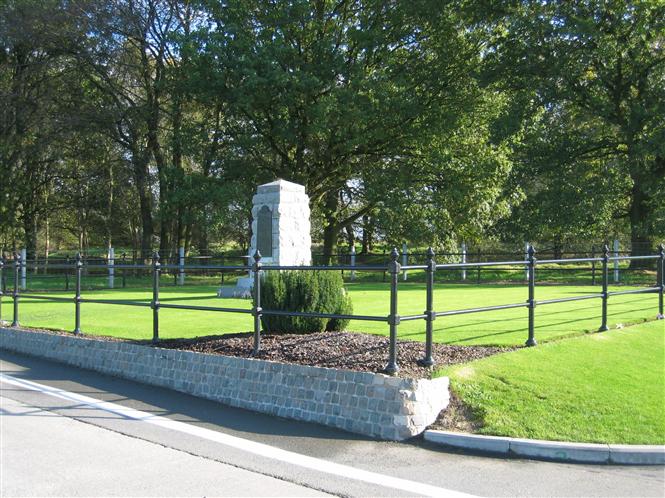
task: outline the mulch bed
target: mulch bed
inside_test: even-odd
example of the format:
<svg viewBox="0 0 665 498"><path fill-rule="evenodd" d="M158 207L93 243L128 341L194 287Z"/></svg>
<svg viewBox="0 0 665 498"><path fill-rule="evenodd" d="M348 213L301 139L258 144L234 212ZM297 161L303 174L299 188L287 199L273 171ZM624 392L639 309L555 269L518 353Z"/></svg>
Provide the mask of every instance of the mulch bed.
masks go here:
<svg viewBox="0 0 665 498"><path fill-rule="evenodd" d="M282 334L278 335L262 334L260 354L255 358L286 363L371 372L382 372L387 362L389 347L389 341L387 337L369 334L344 332L325 332L304 335L296 334ZM251 357L252 347L252 333L243 333L187 339L160 340L158 347L193 351L239 357ZM461 363L516 349L515 347L461 346L433 344L433 356L436 367ZM431 378L432 369L418 365L417 361L424 356L424 342L398 341L397 361L399 366L398 377Z"/></svg>
<svg viewBox="0 0 665 498"><path fill-rule="evenodd" d="M378 373L383 372L387 362L389 351L389 338L382 336L364 333L342 332L324 332L304 335L300 334L261 334L261 350L256 358L276 362ZM251 358L253 339L251 332L185 339L162 339L154 346L169 349L176 349L246 358ZM500 353L516 350L519 347L470 346L446 345L434 343L433 350L434 368L467 362ZM417 361L424 357L424 343L413 341L398 341L397 360L399 368L397 375L401 377L418 378L431 378L432 368L420 366ZM137 343L152 346L151 341L136 341L114 337L81 334L85 338L104 341ZM22 329L59 335L72 336L72 333L58 330L21 327Z"/></svg>

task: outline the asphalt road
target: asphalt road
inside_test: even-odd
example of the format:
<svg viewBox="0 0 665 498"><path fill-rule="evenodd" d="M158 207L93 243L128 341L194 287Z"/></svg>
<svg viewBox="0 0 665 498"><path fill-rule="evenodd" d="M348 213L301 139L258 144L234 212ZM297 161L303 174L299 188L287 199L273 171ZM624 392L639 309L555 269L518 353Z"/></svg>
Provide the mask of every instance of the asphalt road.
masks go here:
<svg viewBox="0 0 665 498"><path fill-rule="evenodd" d="M420 440L404 443L381 442L320 426L250 412L166 390L0 350L0 496L314 496L326 494L342 496L367 496L452 495L459 493L487 496L665 496L665 471L664 467L563 464L457 453L430 446Z"/></svg>

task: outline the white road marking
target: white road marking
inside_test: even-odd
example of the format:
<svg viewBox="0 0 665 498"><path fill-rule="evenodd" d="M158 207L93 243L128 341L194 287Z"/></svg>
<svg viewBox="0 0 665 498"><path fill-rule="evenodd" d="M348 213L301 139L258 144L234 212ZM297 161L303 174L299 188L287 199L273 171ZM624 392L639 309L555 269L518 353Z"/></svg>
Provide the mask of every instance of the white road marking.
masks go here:
<svg viewBox="0 0 665 498"><path fill-rule="evenodd" d="M283 462L324 473L430 497L448 496L453 497L465 497L474 496L452 490L405 479L398 478L368 471L281 449L264 444L188 424L113 403L100 400L0 373L0 381L70 401L82 404L130 419L140 421L212 441L244 451Z"/></svg>

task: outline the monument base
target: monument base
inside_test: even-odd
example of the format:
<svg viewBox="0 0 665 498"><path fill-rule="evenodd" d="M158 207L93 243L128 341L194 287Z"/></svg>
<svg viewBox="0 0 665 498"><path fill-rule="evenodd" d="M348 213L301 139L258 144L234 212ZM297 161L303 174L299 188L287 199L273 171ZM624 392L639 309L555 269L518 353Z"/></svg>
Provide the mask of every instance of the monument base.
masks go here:
<svg viewBox="0 0 665 498"><path fill-rule="evenodd" d="M250 299L252 298L253 278L249 277L243 277L238 279L235 287L227 286L219 287L217 295L222 298L235 298Z"/></svg>

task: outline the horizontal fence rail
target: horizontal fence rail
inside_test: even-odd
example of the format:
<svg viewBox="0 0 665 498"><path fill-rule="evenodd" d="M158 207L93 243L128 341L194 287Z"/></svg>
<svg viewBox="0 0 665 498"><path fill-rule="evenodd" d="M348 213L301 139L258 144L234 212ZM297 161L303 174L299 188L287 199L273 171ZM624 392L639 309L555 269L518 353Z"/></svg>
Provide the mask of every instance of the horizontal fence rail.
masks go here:
<svg viewBox="0 0 665 498"><path fill-rule="evenodd" d="M438 280L455 281L479 284L484 281L519 281L520 272L528 283L528 245L521 251L516 244L503 245L503 249L470 248L463 242L459 251L453 250L439 251ZM174 285L183 286L190 272L203 277L220 278L222 285L227 280L250 270L252 257L234 252L203 252L197 255L189 254L185 247L168 249L161 257L161 275L171 275ZM118 250L110 246L107 250L86 249L82 257L85 281L101 287L106 281L109 288L139 285L146 276L146 267L151 265L153 254L134 250ZM544 278L560 280L590 278L592 286L596 284L602 260L598 246L570 248L566 249L553 245L540 250L541 258L537 264L549 266L541 274ZM359 272L371 273L380 272L382 281L387 283L390 253L364 250L357 252L354 245L346 253L340 252L328 255L313 251L312 266L341 270L345 280L355 281ZM20 277L21 290L25 290L29 281L55 282L64 280L64 289L68 291L73 284L72 263L75 257L60 250L47 256L36 256L27 261L25 250L21 250L23 264ZM614 283L618 283L621 275L625 273L627 280L644 283L644 264L619 265L629 257L647 264L654 260L654 255L640 256L619 247L619 243L615 240L610 260L614 266L612 275ZM407 281L410 271L426 270L427 253L419 249L409 249L403 244L401 254L401 279ZM643 251L646 247L634 246L632 250ZM4 280L1 284L6 295L7 284ZM366 276L367 281L376 277Z"/></svg>
<svg viewBox="0 0 665 498"><path fill-rule="evenodd" d="M535 346L535 309L539 306L594 299L601 299L601 324L598 331L608 331L607 320L608 297L632 294L659 293L657 319L663 319L663 303L665 264L665 247L661 243L658 254L634 256L617 254L610 256L609 246L605 246L600 257L541 260L536 259L534 246L528 246L525 260L450 263L436 264L434 251L430 248L426 254L426 265L400 265L400 255L395 248L390 254L390 260L384 265L323 265L293 266L261 265L261 254L257 250L252 264L240 265L161 264L159 253L151 254L151 264L113 264L112 268L130 271L143 271L152 275L152 296L150 300L106 299L83 296L81 288L82 275L85 271L108 268L108 264L85 262L80 254L67 263L49 264L49 268L65 270L68 291L70 274L74 280L74 297L64 297L24 292L23 272L28 268L39 268L38 264L28 265L19 253L14 254L10 264L0 257L0 283L6 282L5 273L11 268L13 275L13 289L10 295L13 306L12 327L19 327L19 304L22 297L43 301L73 303L75 316L74 334L81 334L81 303L145 307L153 310L153 343L159 342L159 310L166 309L248 314L253 316L253 355L260 353L261 316L282 316L384 322L389 326L389 356L384 372L394 374L398 371L397 354L398 325L402 322L425 320L425 353L419 364L426 366L433 366L433 323L437 318L520 308L528 308L528 337L524 345ZM261 308L261 276L267 271L281 271L285 270L328 271L378 271L390 274L390 291L389 314L383 316L270 310ZM435 273L440 270L492 267L512 267L527 268L528 299L524 302L453 310L435 310L433 303ZM178 269L177 276L188 270L246 271L253 276L253 300L251 309L241 308L164 303L160 302L160 276L163 270ZM586 262L599 263L602 277L602 292L576 296L542 300L535 299L537 264L565 264ZM657 260L656 285L641 289L609 291L609 263L617 260ZM423 270L426 276L425 312L401 317L398 313L398 285L400 273L406 270ZM5 286L0 284L0 324L2 319L3 290Z"/></svg>

